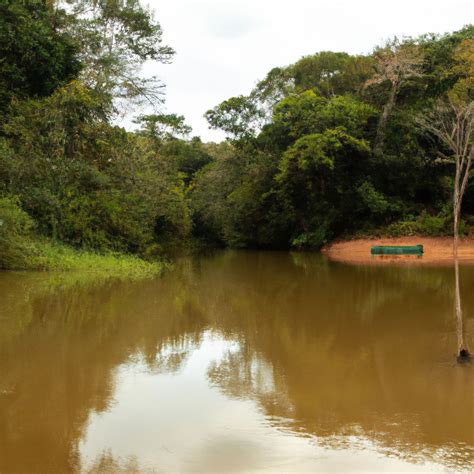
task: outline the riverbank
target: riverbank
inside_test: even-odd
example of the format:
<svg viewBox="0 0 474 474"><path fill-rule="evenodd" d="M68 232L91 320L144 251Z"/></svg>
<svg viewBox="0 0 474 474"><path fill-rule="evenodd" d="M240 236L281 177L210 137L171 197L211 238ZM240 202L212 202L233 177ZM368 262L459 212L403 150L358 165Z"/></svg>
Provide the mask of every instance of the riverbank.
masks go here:
<svg viewBox="0 0 474 474"><path fill-rule="evenodd" d="M424 237L416 236L414 237L386 238L360 239L343 241L336 241L322 249L322 253L332 260L341 262L359 264L403 264L426 265L450 265L453 261L453 239L449 237ZM424 247L424 253L422 257L409 255L391 256L372 256L370 251L372 246L377 245L416 245L421 243ZM465 238L460 240L459 253L459 259L462 263L474 265L474 238Z"/></svg>
<svg viewBox="0 0 474 474"><path fill-rule="evenodd" d="M4 269L15 270L59 272L74 272L101 278L102 279L119 279L136 280L158 276L169 266L165 263L158 261L152 262L146 261L134 255L110 252L106 253L98 253L91 251L75 249L66 245L45 240L31 241L27 248L29 252L22 253L22 258L13 259L11 265Z"/></svg>

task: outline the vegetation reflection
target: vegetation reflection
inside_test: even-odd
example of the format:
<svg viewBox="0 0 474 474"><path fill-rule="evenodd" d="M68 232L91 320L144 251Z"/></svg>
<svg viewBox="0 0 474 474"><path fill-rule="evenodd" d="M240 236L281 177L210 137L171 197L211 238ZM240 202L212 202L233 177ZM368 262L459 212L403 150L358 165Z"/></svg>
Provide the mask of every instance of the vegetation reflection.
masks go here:
<svg viewBox="0 0 474 474"><path fill-rule="evenodd" d="M319 444L338 448L348 442L347 436L369 440L382 450L413 461L430 459L452 468L464 468L474 463L474 445L472 401L472 364L454 365L452 357L459 329L452 317L453 286L450 268L352 267L328 262L318 255L294 253L220 252L205 258L183 259L166 278L125 284L114 280L99 286L54 283L49 275L2 274L0 290L6 297L0 311L0 370L4 375L0 384L0 472L32 472L39 465L52 472L84 468L79 445L86 435L90 414L109 411L115 402L117 368L140 360L151 374L181 374L190 355L201 345L205 333L232 343L233 349L218 360L209 360L207 375L209 383L230 398L256 401L273 427L299 435L315 436ZM473 337L471 311L474 301L465 291L464 345L472 344ZM91 469L121 462L106 451ZM466 286L473 276L470 267L459 268ZM139 461L128 460L130 467Z"/></svg>

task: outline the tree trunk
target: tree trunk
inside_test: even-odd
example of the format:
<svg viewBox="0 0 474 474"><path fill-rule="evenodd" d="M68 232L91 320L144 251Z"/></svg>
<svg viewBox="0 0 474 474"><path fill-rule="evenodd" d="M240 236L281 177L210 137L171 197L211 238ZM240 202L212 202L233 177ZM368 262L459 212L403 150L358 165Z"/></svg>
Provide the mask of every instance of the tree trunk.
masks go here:
<svg viewBox="0 0 474 474"><path fill-rule="evenodd" d="M385 131L388 120L395 105L398 86L397 82L393 82L388 100L383 109L383 112L380 118L378 126L377 133L374 150L377 151L382 151L385 139Z"/></svg>
<svg viewBox="0 0 474 474"><path fill-rule="evenodd" d="M455 257L454 265L455 267L455 306L457 334L457 356L461 359L465 359L469 357L469 352L466 347L464 341L463 317L461 300L460 287L459 265L459 261L457 257Z"/></svg>
<svg viewBox="0 0 474 474"><path fill-rule="evenodd" d="M453 226L453 254L455 259L459 258L458 257L459 237L459 226L460 220L461 202L462 198L461 193L460 183L461 179L461 161L459 156L456 156L455 161L456 167L454 184L453 203L453 217L454 221Z"/></svg>
<svg viewBox="0 0 474 474"><path fill-rule="evenodd" d="M454 187L453 204L454 230L453 228L453 250L455 273L455 310L457 325L457 357L460 362L470 358L470 354L464 342L463 316L460 289L459 261L458 257L459 243L459 229L461 214L461 206L465 185L460 184L461 178L465 181L465 176L461 177L461 163L459 157L456 157L456 171ZM469 166L465 173L469 172L470 166Z"/></svg>
<svg viewBox="0 0 474 474"><path fill-rule="evenodd" d="M460 210L459 202L458 201L459 198L455 197L455 201L453 207L454 222L453 237L453 255L456 261L458 259L459 237Z"/></svg>

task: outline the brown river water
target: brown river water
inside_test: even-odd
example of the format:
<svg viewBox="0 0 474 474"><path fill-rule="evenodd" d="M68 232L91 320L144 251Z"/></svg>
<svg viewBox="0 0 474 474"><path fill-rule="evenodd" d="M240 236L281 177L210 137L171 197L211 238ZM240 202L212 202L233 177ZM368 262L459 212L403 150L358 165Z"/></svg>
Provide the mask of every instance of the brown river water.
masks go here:
<svg viewBox="0 0 474 474"><path fill-rule="evenodd" d="M331 262L316 254L225 251L178 261L174 270L160 279L137 282L88 283L70 274L0 273L0 473L131 472L467 472L474 471L474 363L456 363L458 326L454 311L454 271L450 268L410 266L353 266ZM465 344L474 350L474 267L460 267Z"/></svg>

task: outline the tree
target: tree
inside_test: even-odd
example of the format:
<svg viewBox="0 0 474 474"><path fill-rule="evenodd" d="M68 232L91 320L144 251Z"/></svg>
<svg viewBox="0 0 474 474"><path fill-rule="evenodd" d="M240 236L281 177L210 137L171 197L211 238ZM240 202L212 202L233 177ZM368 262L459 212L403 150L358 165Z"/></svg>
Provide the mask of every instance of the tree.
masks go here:
<svg viewBox="0 0 474 474"><path fill-rule="evenodd" d="M347 220L355 221L354 210L354 200L358 194L357 185L370 151L368 142L349 135L342 129L328 129L323 132L304 136L296 141L284 154L279 166L279 172L276 179L283 198L291 208L295 219L293 245L299 247L306 246L316 248L321 246L333 236L341 222L347 227Z"/></svg>
<svg viewBox="0 0 474 474"><path fill-rule="evenodd" d="M237 139L246 138L254 136L261 126L264 113L259 108L255 100L250 96L233 97L223 102L214 108L206 112L205 117L209 123L211 128L216 129L221 129L232 136Z"/></svg>
<svg viewBox="0 0 474 474"><path fill-rule="evenodd" d="M273 125L279 128L280 133L285 133L293 139L297 139L307 134L318 133L337 127L344 127L348 133L358 136L363 136L367 131L369 122L376 114L376 110L371 106L358 100L350 95L336 96L328 99L309 90L299 94L292 95L284 99L275 107L273 117Z"/></svg>
<svg viewBox="0 0 474 474"><path fill-rule="evenodd" d="M451 92L451 97L458 103L467 102L473 99L474 95L474 39L466 39L461 42L456 49L453 55L454 63L452 70L459 77Z"/></svg>
<svg viewBox="0 0 474 474"><path fill-rule="evenodd" d="M289 72L294 79L295 88L300 91L312 89L316 91L319 95L326 97L351 93L355 94L361 91L366 80L368 80L371 74L374 60L369 56L352 56L346 53L326 51L323 51L311 56L304 57L288 68Z"/></svg>
<svg viewBox="0 0 474 474"><path fill-rule="evenodd" d="M474 40L465 40L459 45L454 54L456 63L453 69L461 76L445 99L439 101L434 110L426 115L418 118L418 123L431 134L438 138L445 150L437 152L443 161L455 164L453 199L454 237L454 254L457 259L458 252L459 230L462 203L472 168L472 164L474 157Z"/></svg>
<svg viewBox="0 0 474 474"><path fill-rule="evenodd" d="M194 223L194 232L197 237L225 244L232 247L240 247L277 246L280 242L280 234L269 228L269 219L271 214L265 206L266 202L265 196L271 187L276 169L276 163L273 157L255 148L236 148L229 141L208 147L209 153L213 155L213 161L199 171L192 182L189 194ZM287 245L287 240L282 245Z"/></svg>
<svg viewBox="0 0 474 474"><path fill-rule="evenodd" d="M124 251L143 252L158 239L161 244L166 240L185 238L190 228L189 214L185 201L183 180L176 168L159 159L155 146L147 137L110 125L101 113L102 103L94 91L75 81L46 99L23 101L14 108L4 129L9 148L0 151L0 194L9 194L20 198L22 207L36 222L38 232L75 246L93 248L99 250L111 249Z"/></svg>
<svg viewBox="0 0 474 474"><path fill-rule="evenodd" d="M191 140L173 139L168 140L161 144L159 150L159 159L169 162L173 165L177 173L181 174L186 185L189 185L191 181L197 172L213 160L207 149L208 145L202 143L199 137L193 137Z"/></svg>
<svg viewBox="0 0 474 474"><path fill-rule="evenodd" d="M375 74L365 82L365 87L387 83L389 84L389 94L384 106L379 122L375 144L375 149L380 151L383 147L385 136L385 128L389 118L396 103L397 96L401 88L409 79L421 76L424 59L422 51L417 45L412 42L401 43L396 37L383 47L376 49L374 53L375 63Z"/></svg>
<svg viewBox="0 0 474 474"><path fill-rule="evenodd" d="M444 101L440 101L432 112L425 117L420 117L419 122L423 128L438 138L448 152L440 151L439 154L442 160L455 164L453 199L454 236L453 243L453 248L455 271L455 309L457 318L458 336L458 355L461 361L470 356L464 342L463 333L463 320L460 289L460 283L458 253L459 241L459 231L462 203L471 173L474 156L474 40L468 39L461 42L457 47L453 56L455 63L452 71L459 75L459 79Z"/></svg>
<svg viewBox="0 0 474 474"><path fill-rule="evenodd" d="M81 68L81 64L78 58L78 45L68 33L63 31L62 26L66 23L67 15L63 10L57 9L52 13L48 8L46 0L3 0L0 4L0 113L4 114L12 99L38 98L50 95L59 87L77 76Z"/></svg>
<svg viewBox="0 0 474 474"><path fill-rule="evenodd" d="M295 92L294 81L289 68L282 68L276 67L271 70L263 80L259 81L251 93L251 97L255 98L261 105L263 115L266 121L270 121L274 108L281 100Z"/></svg>
<svg viewBox="0 0 474 474"><path fill-rule="evenodd" d="M438 151L442 161L455 164L453 199L454 237L454 256L458 256L459 228L462 202L471 172L474 155L473 143L474 133L474 103L464 104L457 103L451 99L447 99L438 103L432 112L423 117L419 118L418 123L426 130L438 138L447 152Z"/></svg>
<svg viewBox="0 0 474 474"><path fill-rule="evenodd" d="M453 66L456 62L455 57L455 52L459 45L465 40L474 39L474 25L467 25L458 31L441 35L431 34L426 34L417 39L417 43L422 48L424 56L426 59L424 66L423 88L418 95L424 103L431 98L438 98L444 95L452 88L459 78L459 74Z"/></svg>
<svg viewBox="0 0 474 474"><path fill-rule="evenodd" d="M80 58L85 67L82 73L82 79L86 85L101 93L105 97L141 103L145 102L154 107L163 102L163 84L156 76L144 77L140 73L142 65L149 60L165 63L170 62L174 54L173 48L163 44L162 37L163 33L160 23L154 20L152 12L140 4L140 0L69 0L72 5L72 15L67 29L81 45Z"/></svg>
<svg viewBox="0 0 474 474"><path fill-rule="evenodd" d="M136 122L142 124L144 134L149 137L159 142L169 139L175 139L179 137L187 136L191 133L192 129L190 126L185 123L185 116L174 114L151 114L149 115L143 115L139 116Z"/></svg>

